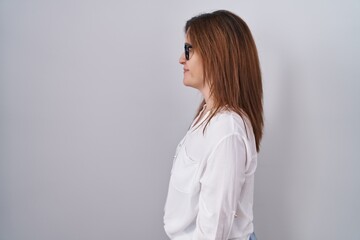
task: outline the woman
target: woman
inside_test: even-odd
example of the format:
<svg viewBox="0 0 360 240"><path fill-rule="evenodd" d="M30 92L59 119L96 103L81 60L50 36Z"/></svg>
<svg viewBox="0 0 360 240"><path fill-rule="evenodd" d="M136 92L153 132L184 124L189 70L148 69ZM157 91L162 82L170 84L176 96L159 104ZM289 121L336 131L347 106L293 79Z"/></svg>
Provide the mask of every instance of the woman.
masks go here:
<svg viewBox="0 0 360 240"><path fill-rule="evenodd" d="M254 175L257 165L257 154L259 150L263 129L262 85L259 62L256 47L250 31L245 22L236 15L228 11L221 10L191 18L185 25L185 51L181 56L179 61L184 67L184 85L198 89L202 93L204 99L200 105L195 118L187 133L178 146L174 159L167 198L165 206L164 227L167 234L171 239L180 240L206 240L219 239L223 240L232 239L242 240L255 239L253 220L253 209Z"/></svg>

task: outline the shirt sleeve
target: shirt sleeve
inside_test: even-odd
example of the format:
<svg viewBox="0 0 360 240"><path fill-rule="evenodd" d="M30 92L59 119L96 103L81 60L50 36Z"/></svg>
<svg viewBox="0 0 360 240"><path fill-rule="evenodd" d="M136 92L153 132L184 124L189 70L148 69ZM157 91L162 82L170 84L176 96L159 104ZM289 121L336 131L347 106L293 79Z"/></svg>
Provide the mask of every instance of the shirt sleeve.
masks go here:
<svg viewBox="0 0 360 240"><path fill-rule="evenodd" d="M215 148L208 159L205 169L200 179L201 187L199 201L199 210L196 221L196 228L193 236L193 240L227 240L231 230L235 215L236 207L245 178L246 148L243 138L238 134L233 134L222 139Z"/></svg>

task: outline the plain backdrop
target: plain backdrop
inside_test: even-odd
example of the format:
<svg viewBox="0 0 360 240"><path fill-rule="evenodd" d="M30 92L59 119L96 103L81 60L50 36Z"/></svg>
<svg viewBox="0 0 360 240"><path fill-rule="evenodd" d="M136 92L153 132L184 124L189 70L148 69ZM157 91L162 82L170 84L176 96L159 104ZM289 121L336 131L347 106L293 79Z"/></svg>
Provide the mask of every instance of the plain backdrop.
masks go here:
<svg viewBox="0 0 360 240"><path fill-rule="evenodd" d="M183 28L186 20L195 15L219 9L227 9L241 16L249 25L258 47L263 77L265 117L265 131L256 174L254 211L255 232L260 240L360 239L360 151L360 2L356 0L332 1L309 0L297 1L229 1L182 1L48 0L0 0L0 240L88 240L167 239L163 229L162 219L172 160L176 145L185 133L193 118L202 95L182 85L182 67L177 61L183 50L184 37Z"/></svg>

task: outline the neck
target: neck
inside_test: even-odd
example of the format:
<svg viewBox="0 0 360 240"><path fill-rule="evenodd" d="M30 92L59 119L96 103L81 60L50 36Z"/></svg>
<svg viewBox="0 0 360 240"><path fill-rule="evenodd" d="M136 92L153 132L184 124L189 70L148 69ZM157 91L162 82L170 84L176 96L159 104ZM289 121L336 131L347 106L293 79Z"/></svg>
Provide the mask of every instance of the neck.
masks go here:
<svg viewBox="0 0 360 240"><path fill-rule="evenodd" d="M206 106L205 111L205 112L211 110L213 107L213 99L211 95L210 94L210 90L207 84L203 87L204 88L200 90L202 94L205 101Z"/></svg>

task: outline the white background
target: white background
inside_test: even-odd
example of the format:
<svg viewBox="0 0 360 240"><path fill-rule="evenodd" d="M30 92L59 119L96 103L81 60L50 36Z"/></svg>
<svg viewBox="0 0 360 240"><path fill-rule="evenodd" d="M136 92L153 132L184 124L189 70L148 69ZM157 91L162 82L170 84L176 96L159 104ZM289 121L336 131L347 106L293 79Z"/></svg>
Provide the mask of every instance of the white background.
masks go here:
<svg viewBox="0 0 360 240"><path fill-rule="evenodd" d="M162 219L173 153L178 142L186 132L201 98L199 93L182 85L182 66L178 64L178 59L183 50L183 28L186 20L197 14L220 9L227 9L239 15L248 23L257 44L263 73L264 99L266 125L255 183L255 231L259 239L270 240L359 239L360 213L360 127L360 77L360 2L356 0L334 1L205 1L132 1L90 0L42 1L0 0L0 240L166 239L163 229Z"/></svg>

